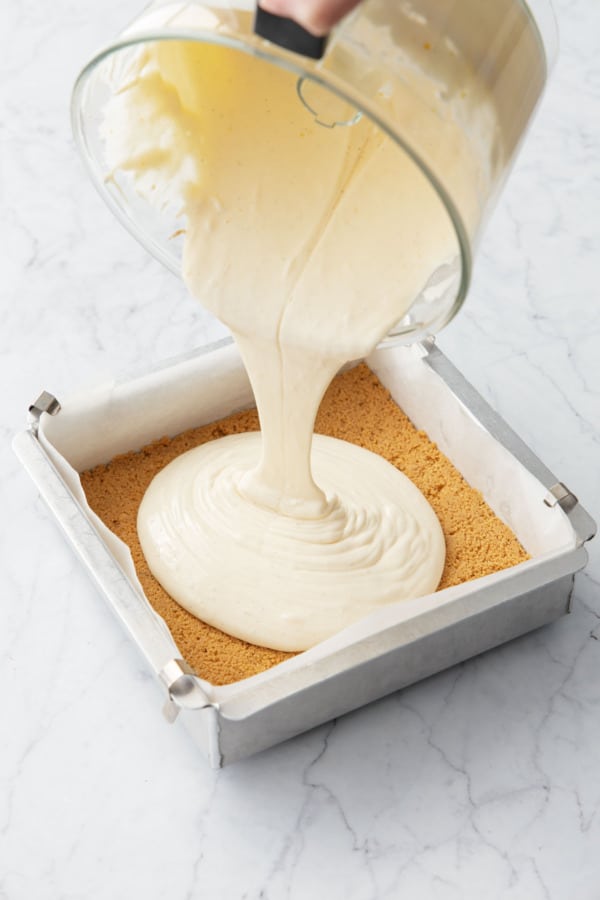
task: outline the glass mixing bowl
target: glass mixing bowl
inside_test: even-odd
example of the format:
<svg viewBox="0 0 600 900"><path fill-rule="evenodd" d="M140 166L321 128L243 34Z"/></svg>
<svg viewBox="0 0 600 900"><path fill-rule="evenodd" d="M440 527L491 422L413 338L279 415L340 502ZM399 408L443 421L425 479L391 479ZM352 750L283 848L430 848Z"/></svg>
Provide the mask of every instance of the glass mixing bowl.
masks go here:
<svg viewBox="0 0 600 900"><path fill-rule="evenodd" d="M255 6L245 0L214 0L209 4L156 0L84 68L75 86L72 107L74 133L94 183L113 211L139 241L172 270L181 274L181 243L172 237L181 231L172 213L151 204L126 173L112 171L107 158L104 113L108 102L143 49L167 41L198 42L198 53L222 54L224 62L233 54L248 54L257 66L270 66L272 78L290 81L290 103L302 104L308 121L331 132L355 127L365 116L396 145L405 178L407 170L424 183L436 229L449 233L444 259L433 260L409 299L397 307L401 312L387 339L408 343L439 330L455 315L466 295L471 275L473 251L545 86L557 48L555 21L549 0L397 0L366 0L329 34L321 59L305 56L255 34ZM403 210L401 201L396 205L401 234L410 234L410 209ZM318 167L318 160L307 160L308 166ZM364 228L377 228L377 222L369 222ZM266 255L258 264L268 265Z"/></svg>

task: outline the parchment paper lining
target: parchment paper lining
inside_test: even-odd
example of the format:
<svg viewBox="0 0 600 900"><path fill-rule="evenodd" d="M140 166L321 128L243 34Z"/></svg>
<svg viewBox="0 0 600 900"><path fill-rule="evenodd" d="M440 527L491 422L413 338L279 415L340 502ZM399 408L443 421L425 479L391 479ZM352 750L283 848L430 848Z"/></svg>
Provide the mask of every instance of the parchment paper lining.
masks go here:
<svg viewBox="0 0 600 900"><path fill-rule="evenodd" d="M162 435L173 435L253 405L252 391L235 348L228 343L130 380L116 380L62 399L60 415L41 417L39 439L75 498L145 603L128 547L110 531L88 506L78 473L113 458L117 454L137 449ZM418 428L423 429L456 466L471 485L480 491L491 508L511 529L532 558L519 567L533 566L541 559L576 544L575 535L567 517L558 506L550 508L542 502L548 490L475 420L442 379L425 364L419 346L378 350L366 361ZM206 693L218 704L255 685L284 677L286 673L312 664L414 616L477 590L483 585L506 579L506 570L411 601L389 605L311 649L245 681L217 687L204 682Z"/></svg>

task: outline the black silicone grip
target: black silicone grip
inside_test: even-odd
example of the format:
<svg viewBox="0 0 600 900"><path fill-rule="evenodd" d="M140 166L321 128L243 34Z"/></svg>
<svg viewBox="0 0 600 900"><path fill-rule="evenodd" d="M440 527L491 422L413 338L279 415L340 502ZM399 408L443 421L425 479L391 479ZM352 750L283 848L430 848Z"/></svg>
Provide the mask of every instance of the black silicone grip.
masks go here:
<svg viewBox="0 0 600 900"><path fill-rule="evenodd" d="M254 31L257 35L293 52L315 59L320 59L324 54L327 42L327 36L315 36L291 19L270 13L257 6L254 24Z"/></svg>

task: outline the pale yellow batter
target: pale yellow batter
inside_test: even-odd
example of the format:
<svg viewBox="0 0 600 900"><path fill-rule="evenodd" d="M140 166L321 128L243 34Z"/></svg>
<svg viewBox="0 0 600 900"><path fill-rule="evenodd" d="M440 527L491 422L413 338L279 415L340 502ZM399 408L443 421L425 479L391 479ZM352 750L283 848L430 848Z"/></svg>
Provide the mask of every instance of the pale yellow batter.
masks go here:
<svg viewBox="0 0 600 900"><path fill-rule="evenodd" d="M214 442L176 460L155 479L141 505L138 522L141 543L152 572L176 600L205 621L252 642L284 650L304 650L382 604L430 592L437 586L444 563L444 542L437 519L418 490L382 459L344 442L312 437L314 418L325 389L343 363L367 355L432 279L456 266L456 242L452 228L428 182L395 144L364 117L350 127L318 125L296 96L296 76L235 51L192 43L162 42L141 49L125 83L107 106L105 128L108 160L114 169L131 172L141 194L185 217L183 276L191 292L232 330L248 371L259 408L262 436L245 435Z"/></svg>

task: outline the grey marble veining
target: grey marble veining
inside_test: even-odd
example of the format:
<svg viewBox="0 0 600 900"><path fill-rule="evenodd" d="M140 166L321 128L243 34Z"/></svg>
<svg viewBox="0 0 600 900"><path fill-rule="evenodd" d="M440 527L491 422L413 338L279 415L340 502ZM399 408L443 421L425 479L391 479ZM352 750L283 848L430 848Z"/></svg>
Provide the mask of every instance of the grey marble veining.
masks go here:
<svg viewBox="0 0 600 900"><path fill-rule="evenodd" d="M577 580L571 617L224 771L212 772L185 737L162 722L158 690L65 544L9 447L11 434L22 427L26 408L44 387L60 396L77 384L179 353L222 333L185 295L183 287L119 228L90 187L69 135L68 100L75 74L93 51L139 10L132 0L99 4L6 0L0 33L0 168L2 261L0 332L2 487L0 645L0 899L10 900L116 900L127 897L269 900L409 898L413 900L599 900L600 889L600 543L590 545L590 566ZM586 0L556 0L563 49L547 95L480 249L473 288L465 309L439 339L445 352L598 519L600 512L600 4Z"/></svg>

